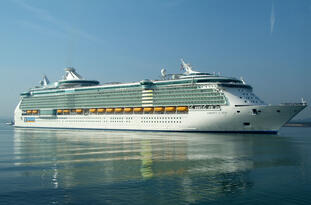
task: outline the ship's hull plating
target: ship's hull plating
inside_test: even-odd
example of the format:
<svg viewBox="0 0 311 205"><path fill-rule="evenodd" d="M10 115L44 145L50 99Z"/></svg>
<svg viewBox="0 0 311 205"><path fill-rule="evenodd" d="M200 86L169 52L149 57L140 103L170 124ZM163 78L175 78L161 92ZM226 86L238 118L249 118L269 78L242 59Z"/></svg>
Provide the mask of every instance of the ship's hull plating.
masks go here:
<svg viewBox="0 0 311 205"><path fill-rule="evenodd" d="M307 106L300 104L290 104L288 105L267 105L245 106L238 107L224 106L219 110L197 109L191 109L186 113L162 114L108 114L68 115L46 116L22 116L22 112L18 107L15 111L15 127L40 128L52 128L75 129L96 129L119 130L131 130L154 131L177 131L200 132L245 132L249 133L254 132L262 132L275 133L287 122Z"/></svg>

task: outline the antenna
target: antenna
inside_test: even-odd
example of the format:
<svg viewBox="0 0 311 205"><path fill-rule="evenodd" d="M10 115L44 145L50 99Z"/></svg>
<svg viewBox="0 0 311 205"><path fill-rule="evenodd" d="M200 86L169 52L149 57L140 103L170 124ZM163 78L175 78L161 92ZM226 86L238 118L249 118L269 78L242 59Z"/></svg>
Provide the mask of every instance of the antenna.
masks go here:
<svg viewBox="0 0 311 205"><path fill-rule="evenodd" d="M43 77L43 85L46 86L50 83L50 82L45 74Z"/></svg>
<svg viewBox="0 0 311 205"><path fill-rule="evenodd" d="M240 79L244 85L245 83L246 85L245 81L244 81L242 76L241 75Z"/></svg>
<svg viewBox="0 0 311 205"><path fill-rule="evenodd" d="M163 79L166 79L167 73L166 74L166 70L167 69L163 68L161 70L161 75Z"/></svg>
<svg viewBox="0 0 311 205"><path fill-rule="evenodd" d="M301 100L303 105L306 105L307 103L302 96Z"/></svg>
<svg viewBox="0 0 311 205"><path fill-rule="evenodd" d="M43 74L43 79L39 82L41 86L46 87L50 82L45 74L44 76Z"/></svg>

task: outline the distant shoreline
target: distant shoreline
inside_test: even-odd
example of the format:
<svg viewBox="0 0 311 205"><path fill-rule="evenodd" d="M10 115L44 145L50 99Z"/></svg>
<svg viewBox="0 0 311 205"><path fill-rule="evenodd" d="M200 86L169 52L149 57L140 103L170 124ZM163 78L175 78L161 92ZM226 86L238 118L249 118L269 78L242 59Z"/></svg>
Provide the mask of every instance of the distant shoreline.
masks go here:
<svg viewBox="0 0 311 205"><path fill-rule="evenodd" d="M289 122L285 124L284 127L311 127L311 122Z"/></svg>

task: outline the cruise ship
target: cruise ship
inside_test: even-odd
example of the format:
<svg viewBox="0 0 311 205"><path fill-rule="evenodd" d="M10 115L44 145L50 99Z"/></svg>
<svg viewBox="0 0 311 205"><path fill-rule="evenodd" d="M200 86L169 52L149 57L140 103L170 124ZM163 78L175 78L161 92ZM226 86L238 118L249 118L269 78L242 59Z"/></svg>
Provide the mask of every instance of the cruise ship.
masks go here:
<svg viewBox="0 0 311 205"><path fill-rule="evenodd" d="M41 128L93 129L114 130L169 131L198 132L230 132L263 133L277 133L280 128L307 106L306 102L296 103L287 103L276 105L267 104L254 94L252 86L247 84L241 79L226 77L212 73L206 73L194 71L191 65L181 59L183 74L168 74L165 69L161 70L161 80L143 80L131 83L107 83L101 84L95 80L86 80L77 73L74 68L66 68L63 79L51 84L45 75L39 85L21 94L20 101L15 110L14 117L16 127Z"/></svg>

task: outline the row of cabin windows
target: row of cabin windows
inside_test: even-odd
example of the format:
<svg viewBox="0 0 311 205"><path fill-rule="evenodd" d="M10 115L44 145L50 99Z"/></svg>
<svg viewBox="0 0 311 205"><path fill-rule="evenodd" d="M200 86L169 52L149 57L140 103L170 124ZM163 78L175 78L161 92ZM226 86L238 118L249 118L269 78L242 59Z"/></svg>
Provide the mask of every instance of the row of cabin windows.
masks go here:
<svg viewBox="0 0 311 205"><path fill-rule="evenodd" d="M181 123L181 121L141 121L141 123Z"/></svg>
<svg viewBox="0 0 311 205"><path fill-rule="evenodd" d="M112 103L102 103L98 104L88 103L83 104L79 103L73 104L66 103L62 104L57 104L53 103L49 104L42 104L36 103L29 105L31 104L25 104L25 103L21 105L21 109L35 109L42 108L61 107L67 107L71 106L80 107L88 106L97 107L106 107L111 106ZM204 101L206 100L198 101L183 101L167 102L158 100L154 100L151 102L155 105L167 106L170 105L182 105L180 104L188 105L203 104L201 103L214 105L221 104L225 104L226 102L225 100L211 101ZM133 104L123 103L114 103L114 107L130 107L141 106L141 102Z"/></svg>
<svg viewBox="0 0 311 205"><path fill-rule="evenodd" d="M81 97L79 96L73 97L65 96L49 98L47 97L43 97L37 98L39 97L25 98L24 97L23 102L34 103L49 103L52 101L50 100L55 101L60 103L63 102L68 102L84 101L89 102L91 97L93 102L94 100L101 101L117 101L119 100L124 101L125 99L128 101L133 102L141 100L142 97L145 97L140 94L141 95L135 96L119 96L121 95L115 96L98 96L100 95L94 96L85 96ZM168 95L160 94L154 94L153 97L156 98L170 98L187 97L191 98L194 97L198 98L199 97L206 97L221 96L224 94L216 92L212 93L202 93L178 94L177 96L176 92L171 93L173 94L166 94Z"/></svg>

